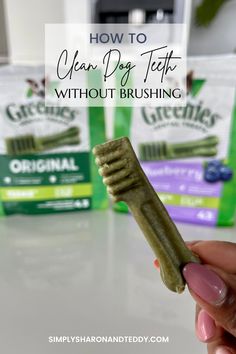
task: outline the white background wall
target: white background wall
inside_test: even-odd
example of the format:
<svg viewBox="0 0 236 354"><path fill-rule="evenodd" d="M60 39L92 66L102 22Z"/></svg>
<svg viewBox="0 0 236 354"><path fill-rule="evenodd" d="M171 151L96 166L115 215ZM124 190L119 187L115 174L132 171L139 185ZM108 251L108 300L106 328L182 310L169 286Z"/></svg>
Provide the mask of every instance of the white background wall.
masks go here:
<svg viewBox="0 0 236 354"><path fill-rule="evenodd" d="M9 55L12 63L31 62L44 62L44 23L85 22L89 20L90 8L90 4L89 0L5 0L5 8L9 47Z"/></svg>
<svg viewBox="0 0 236 354"><path fill-rule="evenodd" d="M4 61L7 56L7 44L6 35L5 20L4 13L3 0L0 0L0 63Z"/></svg>

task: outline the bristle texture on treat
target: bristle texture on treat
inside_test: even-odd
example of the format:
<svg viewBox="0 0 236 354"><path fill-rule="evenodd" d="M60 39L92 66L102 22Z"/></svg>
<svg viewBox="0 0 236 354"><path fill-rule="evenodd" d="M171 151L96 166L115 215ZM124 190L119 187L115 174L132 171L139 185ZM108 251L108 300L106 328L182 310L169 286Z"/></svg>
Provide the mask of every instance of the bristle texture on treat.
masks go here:
<svg viewBox="0 0 236 354"><path fill-rule="evenodd" d="M133 161L127 157L127 153L130 148L130 144L128 138L122 138L94 147L93 152L96 157L95 161L99 167L99 173L103 178L104 185L105 183L108 191L113 197L113 199L117 201L121 199L121 195L128 190L135 188L139 185L139 178L134 169Z"/></svg>
<svg viewBox="0 0 236 354"><path fill-rule="evenodd" d="M29 151L32 153L36 151L37 149L36 143L33 135L25 135L25 136L14 138L10 138L6 139L7 153L10 155L21 155L29 153Z"/></svg>
<svg viewBox="0 0 236 354"><path fill-rule="evenodd" d="M159 141L161 142L156 142L146 143L140 144L139 149L139 156L141 160L148 161L163 160L167 158L168 157L167 144L167 143L163 141L164 142Z"/></svg>

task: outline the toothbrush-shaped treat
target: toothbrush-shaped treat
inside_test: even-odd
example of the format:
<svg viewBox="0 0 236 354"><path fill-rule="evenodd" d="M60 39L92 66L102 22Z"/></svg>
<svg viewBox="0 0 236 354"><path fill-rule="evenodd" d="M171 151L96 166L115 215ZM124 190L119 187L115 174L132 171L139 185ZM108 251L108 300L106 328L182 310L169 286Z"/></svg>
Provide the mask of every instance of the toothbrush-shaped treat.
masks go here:
<svg viewBox="0 0 236 354"><path fill-rule="evenodd" d="M6 138L5 140L7 152L10 155L20 155L33 154L53 149L61 146L70 145L77 145L81 142L79 136L80 131L78 127L72 127L59 133L41 137L37 137L33 135L29 134L16 137L12 138Z"/></svg>
<svg viewBox="0 0 236 354"><path fill-rule="evenodd" d="M198 258L187 248L176 227L156 193L150 184L140 165L128 138L125 137L95 146L93 152L96 157L96 162L99 167L99 172L103 177L103 181L107 186L107 190L113 197L114 201L125 201L144 234L160 263L160 270L162 279L166 286L171 290L180 293L185 289L185 283L181 271L184 265L190 262L200 262Z"/></svg>
<svg viewBox="0 0 236 354"><path fill-rule="evenodd" d="M186 141L188 142L170 144L165 141L153 142L141 143L139 146L139 157L141 161L154 161L161 160L180 159L192 157L211 157L217 155L217 147L219 140L217 136L208 136L208 137L201 139L193 141Z"/></svg>

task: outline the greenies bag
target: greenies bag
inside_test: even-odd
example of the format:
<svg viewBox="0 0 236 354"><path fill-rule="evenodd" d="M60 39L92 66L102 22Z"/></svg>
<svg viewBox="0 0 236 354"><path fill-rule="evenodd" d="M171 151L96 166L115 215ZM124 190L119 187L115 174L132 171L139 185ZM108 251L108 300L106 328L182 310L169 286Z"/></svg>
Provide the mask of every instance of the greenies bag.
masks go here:
<svg viewBox="0 0 236 354"><path fill-rule="evenodd" d="M105 138L104 112L103 107L76 108L72 107L44 107L45 85L56 85L56 82L47 82L44 77L44 67L5 66L0 69L0 215L8 215L17 213L28 214L35 214L96 209L103 209L107 207L107 199L105 190L91 154L91 150L94 145L104 142Z"/></svg>
<svg viewBox="0 0 236 354"><path fill-rule="evenodd" d="M236 67L236 56L231 56L189 58L188 63L187 85L188 91L187 103L185 107L117 107L115 115L115 137L128 136L132 143L145 172L156 191L174 220L209 225L232 225L234 221L234 216L236 201ZM126 205L122 203L115 204L115 210L128 212Z"/></svg>

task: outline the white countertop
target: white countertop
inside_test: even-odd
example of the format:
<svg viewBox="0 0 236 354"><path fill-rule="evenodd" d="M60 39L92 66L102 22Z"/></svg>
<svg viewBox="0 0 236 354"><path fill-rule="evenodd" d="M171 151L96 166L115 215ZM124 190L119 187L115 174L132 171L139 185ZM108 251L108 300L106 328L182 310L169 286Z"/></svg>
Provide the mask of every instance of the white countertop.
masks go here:
<svg viewBox="0 0 236 354"><path fill-rule="evenodd" d="M187 291L181 296L169 291L162 283L158 272L153 265L154 257L132 217L128 215L108 212L89 212L30 217L17 216L0 219L0 280L1 284L0 299L0 352L6 354L23 354L120 353L201 354L206 353L205 345L199 343L194 334L194 303ZM111 336L169 336L169 343L130 344L68 343L48 343L48 336ZM235 240L235 228L216 229L185 224L177 224L185 240L208 239Z"/></svg>

